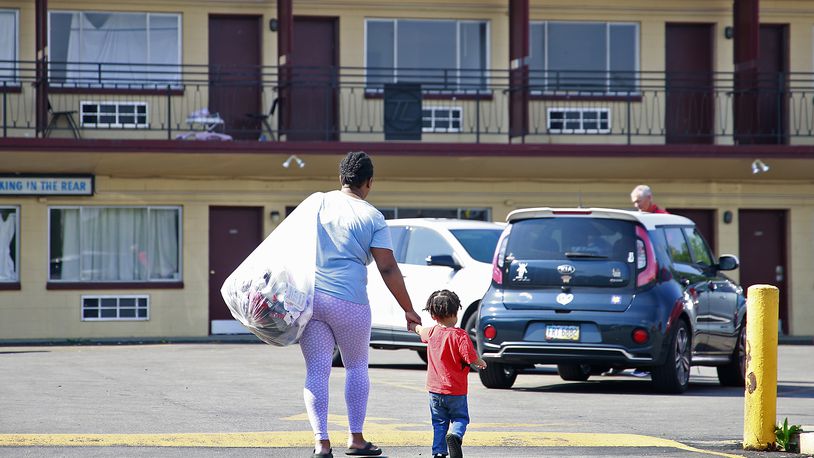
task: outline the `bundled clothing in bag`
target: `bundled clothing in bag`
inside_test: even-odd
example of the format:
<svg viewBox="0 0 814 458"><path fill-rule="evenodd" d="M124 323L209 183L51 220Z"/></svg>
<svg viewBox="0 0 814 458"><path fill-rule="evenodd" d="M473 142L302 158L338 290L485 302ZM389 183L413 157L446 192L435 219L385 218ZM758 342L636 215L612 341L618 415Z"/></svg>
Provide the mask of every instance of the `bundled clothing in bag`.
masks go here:
<svg viewBox="0 0 814 458"><path fill-rule="evenodd" d="M316 264L318 214L323 202L323 193L315 193L304 200L237 268L225 281L221 289L221 293L234 318L264 342L279 346L291 345L297 341L312 315Z"/></svg>

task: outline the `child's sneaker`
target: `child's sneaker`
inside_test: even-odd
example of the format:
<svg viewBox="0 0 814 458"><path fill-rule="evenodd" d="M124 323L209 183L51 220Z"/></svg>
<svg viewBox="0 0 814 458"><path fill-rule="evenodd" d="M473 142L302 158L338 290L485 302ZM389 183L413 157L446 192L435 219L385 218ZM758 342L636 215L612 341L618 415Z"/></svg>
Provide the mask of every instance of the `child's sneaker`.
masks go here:
<svg viewBox="0 0 814 458"><path fill-rule="evenodd" d="M462 439L457 435L452 433L446 434L446 442L448 447L449 453L449 458L463 458L462 449L461 450Z"/></svg>

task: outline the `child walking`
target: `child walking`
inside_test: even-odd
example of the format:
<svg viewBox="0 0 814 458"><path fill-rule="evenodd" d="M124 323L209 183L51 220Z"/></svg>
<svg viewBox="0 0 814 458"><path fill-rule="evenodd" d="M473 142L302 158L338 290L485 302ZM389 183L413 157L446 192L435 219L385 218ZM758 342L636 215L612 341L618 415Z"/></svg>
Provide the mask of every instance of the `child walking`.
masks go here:
<svg viewBox="0 0 814 458"><path fill-rule="evenodd" d="M430 409L434 434L432 448L433 458L444 458L449 453L450 458L462 458L462 440L469 422L467 398L468 387L467 380L471 363L482 370L487 365L478 355L466 331L456 327L458 310L462 309L460 300L454 292L447 290L433 292L428 299L424 310L429 312L437 324L431 327L422 326L410 322L409 327L421 337L422 342L427 342L428 368L426 385L430 395Z"/></svg>

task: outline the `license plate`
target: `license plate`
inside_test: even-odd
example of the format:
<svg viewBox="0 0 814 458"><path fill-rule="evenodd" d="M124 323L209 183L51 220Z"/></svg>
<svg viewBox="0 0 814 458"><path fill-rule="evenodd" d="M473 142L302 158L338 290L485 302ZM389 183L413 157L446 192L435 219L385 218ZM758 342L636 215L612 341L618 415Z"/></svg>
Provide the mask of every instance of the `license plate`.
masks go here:
<svg viewBox="0 0 814 458"><path fill-rule="evenodd" d="M546 340L558 340L579 341L579 326L553 325L546 325L545 336Z"/></svg>

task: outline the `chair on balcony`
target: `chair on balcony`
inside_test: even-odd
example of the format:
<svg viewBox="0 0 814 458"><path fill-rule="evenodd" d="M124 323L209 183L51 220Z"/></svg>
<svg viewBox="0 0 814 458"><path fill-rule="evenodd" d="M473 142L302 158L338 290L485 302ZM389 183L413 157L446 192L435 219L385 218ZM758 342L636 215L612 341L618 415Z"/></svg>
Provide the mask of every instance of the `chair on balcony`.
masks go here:
<svg viewBox="0 0 814 458"><path fill-rule="evenodd" d="M51 132L57 125L60 118L65 118L75 139L80 139L81 137L78 126L73 116L77 112L76 110L66 111L54 111L49 99L48 104L49 122L45 130L45 137L49 137Z"/></svg>
<svg viewBox="0 0 814 458"><path fill-rule="evenodd" d="M268 113L248 113L245 115L255 120L260 120L268 133L269 137L272 141L276 141L277 137L269 122L269 118L271 118L274 114L278 105L279 98L275 98L272 104ZM263 138L262 129L261 131L260 140L264 139Z"/></svg>

